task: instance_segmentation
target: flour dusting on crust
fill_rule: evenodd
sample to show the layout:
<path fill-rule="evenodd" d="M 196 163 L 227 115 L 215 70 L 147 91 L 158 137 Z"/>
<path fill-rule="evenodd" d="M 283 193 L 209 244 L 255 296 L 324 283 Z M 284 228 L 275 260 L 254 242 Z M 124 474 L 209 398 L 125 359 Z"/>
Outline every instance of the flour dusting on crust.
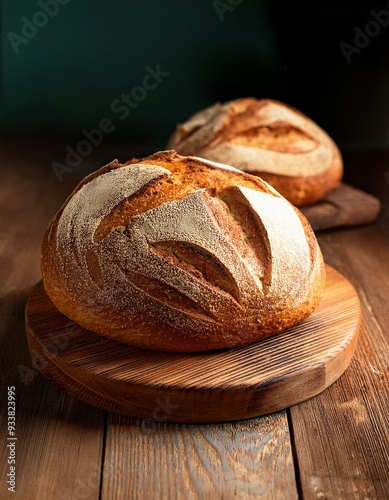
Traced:
<path fill-rule="evenodd" d="M 312 257 L 311 247 L 315 237 L 302 222 L 301 217 L 287 201 L 260 180 L 247 187 L 247 176 L 229 167 L 196 158 L 196 162 L 172 152 L 161 152 L 149 158 L 159 164 L 142 161 L 103 172 L 90 180 L 74 193 L 49 227 L 42 262 L 42 269 L 46 290 L 59 309 L 84 327 L 112 338 L 145 347 L 172 350 L 197 350 L 243 344 L 278 331 L 307 315 L 306 305 L 316 307 L 318 299 L 311 300 L 312 289 L 323 270 L 320 250 Z M 171 190 L 178 181 L 177 171 L 171 168 L 171 162 L 179 162 L 185 180 L 189 169 L 216 170 L 223 172 L 211 187 L 197 187 L 179 198 L 159 203 L 152 201 L 153 191 L 146 192 L 143 188 L 157 185 L 153 181 L 158 180 L 158 189 Z M 127 200 L 130 208 L 134 195 L 144 203 L 134 216 L 109 220 L 116 221 L 101 238 L 95 238 L 95 233 L 102 221 Z M 231 186 L 232 174 L 237 183 Z M 226 179 L 224 188 L 221 179 Z"/>

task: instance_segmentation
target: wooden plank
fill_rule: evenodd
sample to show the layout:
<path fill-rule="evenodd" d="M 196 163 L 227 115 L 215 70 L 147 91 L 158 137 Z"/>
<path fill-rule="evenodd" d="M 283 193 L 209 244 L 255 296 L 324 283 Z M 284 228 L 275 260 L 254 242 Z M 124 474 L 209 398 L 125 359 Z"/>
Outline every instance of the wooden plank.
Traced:
<path fill-rule="evenodd" d="M 375 197 L 365 192 L 343 183 L 339 187 L 330 192 L 323 200 L 311 205 L 299 208 L 305 216 L 306 216 L 314 230 L 320 230 L 343 226 L 351 226 L 370 223 L 376 219 L 380 210 L 380 201 Z"/>
<path fill-rule="evenodd" d="M 35 288 L 27 304 L 26 311 L 27 334 L 31 353 L 43 372 L 76 398 L 109 411 L 142 418 L 152 418 L 156 400 L 169 400 L 175 409 L 166 417 L 166 421 L 183 422 L 220 422 L 257 416 L 280 410 L 317 394 L 334 382 L 347 368 L 355 348 L 360 320 L 360 305 L 355 291 L 347 280 L 327 265 L 326 287 L 319 307 L 309 318 L 286 331 L 253 344 L 232 350 L 200 353 L 170 353 L 149 351 L 104 338 L 80 327 L 58 311 L 48 297 L 41 282 Z"/>
<path fill-rule="evenodd" d="M 389 376 L 389 338 L 387 334 L 389 330 L 388 298 L 389 294 L 389 228 L 388 217 L 383 214 L 379 225 L 350 229 L 319 236 L 326 260 L 340 270 L 353 281 L 361 299 L 363 311 L 363 325 L 356 353 L 348 370 L 335 384 L 318 396 L 292 408 L 291 413 L 295 445 L 301 477 L 301 487 L 305 498 L 324 498 L 329 499 L 348 498 L 363 499 L 367 498 L 376 499 L 386 498 L 389 490 L 389 405 L 388 396 Z"/>
<path fill-rule="evenodd" d="M 147 498 L 160 499 L 196 499 L 209 500 L 217 498 L 262 499 L 294 499 L 298 497 L 296 487 L 286 413 L 280 412 L 262 418 L 223 424 L 193 425 L 168 424 L 151 420 L 143 422 L 113 415 L 109 416 L 102 486 L 102 500 L 141 499 Z"/>
<path fill-rule="evenodd" d="M 97 499 L 99 494 L 104 425 L 104 413 L 76 401 L 43 377 L 32 366 L 25 333 L 24 320 L 25 303 L 32 286 L 39 278 L 40 243 L 45 229 L 50 219 L 77 180 L 70 177 L 60 185 L 52 172 L 38 166 L 42 157 L 36 149 L 35 156 L 29 152 L 24 166 L 17 163 L 24 154 L 19 147 L 7 149 L 2 156 L 2 172 L 0 184 L 0 275 L 0 352 L 1 384 L 0 391 L 2 424 L 6 422 L 6 399 L 8 386 L 16 386 L 16 497 L 28 500 L 47 498 L 75 499 L 80 498 Z M 8 492 L 5 478 L 10 469 L 7 463 L 8 449 L 2 445 L 0 453 L 1 498 L 15 498 L 14 493 Z M 5 444 L 8 436 L 6 425 L 1 425 L 1 444 Z"/>

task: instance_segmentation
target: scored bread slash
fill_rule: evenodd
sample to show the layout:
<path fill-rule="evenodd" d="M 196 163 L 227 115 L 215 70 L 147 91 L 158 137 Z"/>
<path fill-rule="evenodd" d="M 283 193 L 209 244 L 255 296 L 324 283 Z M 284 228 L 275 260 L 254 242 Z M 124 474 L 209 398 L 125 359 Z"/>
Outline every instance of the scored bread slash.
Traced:
<path fill-rule="evenodd" d="M 90 175 L 80 183 L 51 222 L 42 245 L 42 276 L 46 291 L 58 310 L 85 328 L 112 339 L 148 349 L 171 351 L 200 351 L 241 346 L 280 332 L 309 316 L 318 306 L 323 290 L 325 277 L 323 259 L 313 231 L 303 215 L 263 180 L 230 167 L 199 158 L 181 156 L 175 151 L 163 151 L 142 159 L 135 159 L 123 164 L 115 161 Z"/>

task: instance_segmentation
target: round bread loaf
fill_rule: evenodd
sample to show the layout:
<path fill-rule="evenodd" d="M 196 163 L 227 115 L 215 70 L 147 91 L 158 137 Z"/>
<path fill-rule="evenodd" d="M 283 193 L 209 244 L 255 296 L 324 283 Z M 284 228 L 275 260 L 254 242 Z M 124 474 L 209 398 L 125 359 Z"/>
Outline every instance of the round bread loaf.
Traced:
<path fill-rule="evenodd" d="M 313 203 L 321 199 L 340 183 L 343 172 L 343 164 L 339 149 L 330 137 L 315 123 L 296 109 L 274 100 L 259 100 L 252 98 L 244 98 L 221 104 L 216 104 L 195 114 L 185 123 L 178 125 L 168 143 L 168 148 L 173 148 L 186 155 L 196 155 L 215 161 L 229 164 L 239 169 L 261 177 L 273 186 L 294 205 L 299 206 Z"/>
<path fill-rule="evenodd" d="M 199 351 L 244 345 L 281 331 L 306 318 L 319 304 L 324 284 L 324 268 L 322 256 L 312 229 L 304 216 L 270 186 L 259 178 L 239 171 L 231 167 L 194 157 L 182 157 L 174 151 L 164 151 L 140 160 L 135 159 L 123 164 L 114 161 L 84 179 L 74 191 L 49 225 L 42 246 L 42 277 L 47 294 L 60 311 L 85 328 L 112 339 L 149 349 L 172 351 Z"/>

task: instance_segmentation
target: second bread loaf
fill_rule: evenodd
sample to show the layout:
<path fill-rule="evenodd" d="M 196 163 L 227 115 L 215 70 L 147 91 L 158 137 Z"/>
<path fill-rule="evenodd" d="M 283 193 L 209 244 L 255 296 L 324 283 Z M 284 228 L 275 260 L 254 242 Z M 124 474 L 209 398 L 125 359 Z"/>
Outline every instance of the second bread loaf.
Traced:
<path fill-rule="evenodd" d="M 168 147 L 177 149 L 181 154 L 200 156 L 211 160 L 229 164 L 244 171 L 260 176 L 274 187 L 294 205 L 299 206 L 313 203 L 321 199 L 339 184 L 343 171 L 343 164 L 339 149 L 327 133 L 305 115 L 290 106 L 274 100 L 246 98 L 214 105 L 195 114 L 184 123 L 178 126 L 169 141 Z"/>

